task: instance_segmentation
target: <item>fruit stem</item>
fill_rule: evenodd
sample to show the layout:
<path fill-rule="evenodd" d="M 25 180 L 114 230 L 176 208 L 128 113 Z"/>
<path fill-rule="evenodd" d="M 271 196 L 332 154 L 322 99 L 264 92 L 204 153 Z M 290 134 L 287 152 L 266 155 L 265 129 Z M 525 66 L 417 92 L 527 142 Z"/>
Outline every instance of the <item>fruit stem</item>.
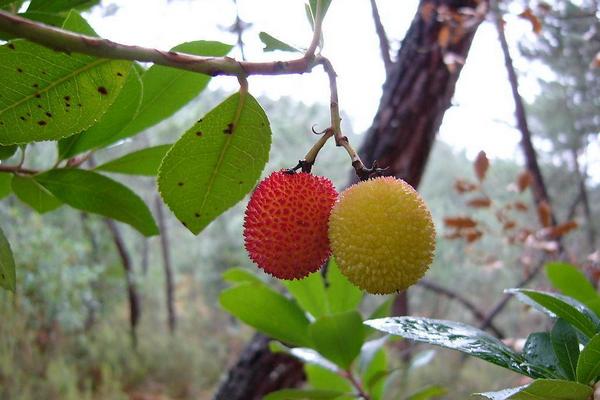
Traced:
<path fill-rule="evenodd" d="M 300 163 L 303 168 L 303 172 L 310 172 L 311 167 L 315 163 L 317 156 L 319 152 L 328 140 L 334 135 L 334 131 L 329 127 L 324 133 L 308 152 Z M 309 171 L 304 171 L 307 167 Z"/>

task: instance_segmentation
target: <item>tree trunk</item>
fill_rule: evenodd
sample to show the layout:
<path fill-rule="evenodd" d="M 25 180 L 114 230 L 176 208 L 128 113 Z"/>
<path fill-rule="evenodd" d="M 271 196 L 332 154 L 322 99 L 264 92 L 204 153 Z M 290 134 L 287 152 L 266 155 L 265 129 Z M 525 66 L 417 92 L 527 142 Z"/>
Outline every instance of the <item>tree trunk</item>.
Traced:
<path fill-rule="evenodd" d="M 161 249 L 163 260 L 163 266 L 165 277 L 166 306 L 167 312 L 167 321 L 170 333 L 174 333 L 176 328 L 176 314 L 174 300 L 175 294 L 174 277 L 171 260 L 168 232 L 164 216 L 162 202 L 161 198 L 158 195 L 155 200 L 155 206 L 160 232 L 160 237 Z"/>
<path fill-rule="evenodd" d="M 361 157 L 369 167 L 376 159 L 380 167 L 389 167 L 388 173 L 404 179 L 413 186 L 417 186 L 421 179 L 430 151 L 444 114 L 450 103 L 458 76 L 462 66 L 458 64 L 446 65 L 443 56 L 451 54 L 454 59 L 465 59 L 479 21 L 473 22 L 467 30 L 453 18 L 459 18 L 456 10 L 467 7 L 474 9 L 482 2 L 474 0 L 422 0 L 418 11 L 398 53 L 397 61 L 391 68 L 384 86 L 383 94 L 378 111 L 360 152 Z M 258 333 L 246 347 L 215 395 L 216 400 L 236 400 L 261 399 L 266 393 L 287 387 L 298 386 L 304 379 L 301 363 L 289 356 L 271 353 L 268 349 L 268 338 Z M 450 35 L 443 47 L 439 44 L 440 31 L 445 24 L 449 26 Z M 394 304 L 394 309 L 407 312 L 407 301 Z M 400 294 L 399 299 L 407 298 Z"/>

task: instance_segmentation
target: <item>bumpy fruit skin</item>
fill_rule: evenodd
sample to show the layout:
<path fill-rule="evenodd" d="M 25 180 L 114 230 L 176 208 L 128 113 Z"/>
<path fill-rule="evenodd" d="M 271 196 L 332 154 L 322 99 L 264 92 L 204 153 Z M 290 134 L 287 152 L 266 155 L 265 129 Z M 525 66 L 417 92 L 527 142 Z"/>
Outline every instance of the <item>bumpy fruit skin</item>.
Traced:
<path fill-rule="evenodd" d="M 331 213 L 329 225 L 329 235 L 333 254 L 341 271 L 353 284 L 370 293 L 377 294 L 387 294 L 403 290 L 415 283 L 423 276 L 431 264 L 435 247 L 435 230 L 431 215 L 419 194 L 407 183 L 393 177 L 380 177 L 353 185 L 341 194 Z"/>
<path fill-rule="evenodd" d="M 337 192 L 329 179 L 306 173 L 289 173 L 281 171 L 272 174 L 261 182 L 252 195 L 245 212 L 244 229 L 245 247 L 251 259 L 264 271 L 280 279 L 300 279 L 319 269 L 331 254 L 328 236 L 328 220 L 333 205 L 337 197 Z"/>

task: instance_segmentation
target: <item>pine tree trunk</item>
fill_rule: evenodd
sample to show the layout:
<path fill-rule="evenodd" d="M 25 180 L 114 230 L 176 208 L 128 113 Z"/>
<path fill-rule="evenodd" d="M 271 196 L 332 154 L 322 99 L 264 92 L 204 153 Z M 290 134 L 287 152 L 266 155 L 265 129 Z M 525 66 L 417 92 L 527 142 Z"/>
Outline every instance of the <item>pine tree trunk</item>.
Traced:
<path fill-rule="evenodd" d="M 447 45 L 443 50 L 439 43 L 440 30 L 444 24 L 453 25 L 457 21 L 442 23 L 438 11 L 448 10 L 450 16 L 457 17 L 456 10 L 466 7 L 475 9 L 479 1 L 455 0 L 423 0 L 399 51 L 396 62 L 391 68 L 384 87 L 384 91 L 378 111 L 360 152 L 361 157 L 367 166 L 377 159 L 380 167 L 389 167 L 389 173 L 406 180 L 413 186 L 417 186 L 421 179 L 429 155 L 444 114 L 450 103 L 461 67 L 459 64 L 445 65 L 444 54 L 453 54 L 455 59 L 466 58 L 474 34 L 479 22 L 473 23 L 469 29 L 451 27 Z M 266 393 L 287 387 L 299 386 L 304 380 L 302 364 L 287 355 L 269 353 L 268 339 L 258 333 L 245 348 L 236 364 L 230 370 L 215 396 L 214 400 L 251 400 L 263 398 Z M 406 312 L 408 303 L 404 301 L 395 303 L 394 309 Z M 400 295 L 398 299 L 406 299 L 406 295 Z"/>

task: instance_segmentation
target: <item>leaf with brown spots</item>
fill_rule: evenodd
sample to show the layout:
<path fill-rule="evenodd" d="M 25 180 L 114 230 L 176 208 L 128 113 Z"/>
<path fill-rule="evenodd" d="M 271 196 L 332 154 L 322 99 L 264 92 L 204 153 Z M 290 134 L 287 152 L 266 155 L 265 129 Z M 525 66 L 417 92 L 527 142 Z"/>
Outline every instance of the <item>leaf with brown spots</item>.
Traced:
<path fill-rule="evenodd" d="M 484 180 L 488 169 L 490 164 L 485 152 L 484 151 L 480 151 L 477 156 L 474 162 L 474 169 L 477 177 L 480 181 Z"/>

